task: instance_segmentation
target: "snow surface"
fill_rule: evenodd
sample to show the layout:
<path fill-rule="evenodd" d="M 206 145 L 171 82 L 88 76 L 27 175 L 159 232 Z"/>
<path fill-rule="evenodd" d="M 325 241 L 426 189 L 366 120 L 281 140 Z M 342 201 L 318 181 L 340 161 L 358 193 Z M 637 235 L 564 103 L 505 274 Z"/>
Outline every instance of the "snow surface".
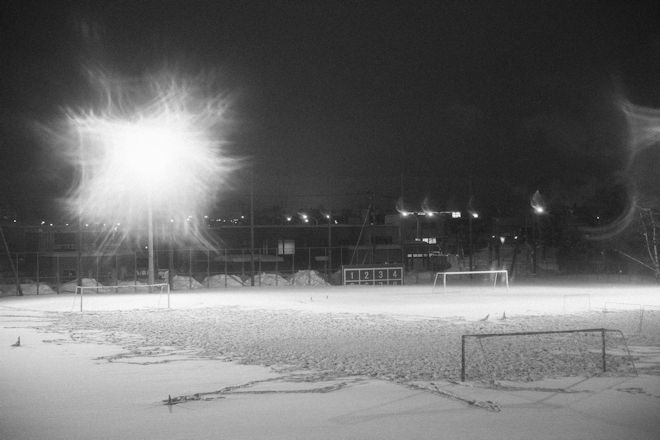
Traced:
<path fill-rule="evenodd" d="M 427 287 L 308 288 L 223 288 L 217 291 L 173 292 L 169 310 L 164 294 L 85 294 L 84 313 L 79 312 L 79 298 L 74 295 L 48 295 L 0 298 L 0 439 L 186 438 L 271 439 L 436 439 L 440 438 L 565 439 L 656 439 L 660 428 L 660 300 L 658 287 L 595 287 L 453 288 L 446 291 Z M 600 374 L 600 335 L 526 336 L 468 345 L 468 382 L 460 383 L 460 340 L 462 334 L 595 328 L 620 328 L 627 338 L 608 334 L 608 373 Z"/>

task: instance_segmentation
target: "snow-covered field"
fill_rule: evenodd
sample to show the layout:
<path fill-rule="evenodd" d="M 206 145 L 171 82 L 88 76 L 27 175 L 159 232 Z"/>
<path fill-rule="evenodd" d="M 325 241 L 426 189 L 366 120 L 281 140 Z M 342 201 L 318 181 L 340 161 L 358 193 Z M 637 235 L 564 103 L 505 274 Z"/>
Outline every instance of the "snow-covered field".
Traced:
<path fill-rule="evenodd" d="M 660 423 L 660 289 L 653 286 L 476 288 L 464 286 L 433 290 L 428 286 L 350 288 L 337 287 L 249 289 L 172 293 L 168 310 L 166 294 L 85 294 L 82 314 L 79 295 L 55 295 L 0 298 L 0 435 L 1 439 L 142 438 L 314 439 L 503 438 L 657 439 Z M 602 373 L 601 332 L 470 339 L 466 345 L 466 382 L 461 383 L 461 335 L 598 328 L 622 330 L 606 333 L 606 373 Z"/>

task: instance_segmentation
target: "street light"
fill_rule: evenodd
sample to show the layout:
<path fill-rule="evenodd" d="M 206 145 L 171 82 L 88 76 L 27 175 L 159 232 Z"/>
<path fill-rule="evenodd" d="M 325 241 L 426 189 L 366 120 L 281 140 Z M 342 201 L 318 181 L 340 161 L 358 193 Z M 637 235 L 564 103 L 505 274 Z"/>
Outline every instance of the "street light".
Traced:
<path fill-rule="evenodd" d="M 153 217 L 176 218 L 206 212 L 215 199 L 230 170 L 235 169 L 234 162 L 220 153 L 222 129 L 227 105 L 225 98 L 207 94 L 195 84 L 167 76 L 152 81 L 147 79 L 140 89 L 123 90 L 123 81 L 108 81 L 102 75 L 95 79 L 102 86 L 100 91 L 107 101 L 103 109 L 85 109 L 78 111 L 69 111 L 67 115 L 71 146 L 75 145 L 78 153 L 67 157 L 85 171 L 67 203 L 73 209 L 79 208 L 80 215 L 93 222 L 103 223 L 108 221 L 121 223 L 125 235 L 136 231 L 146 223 L 148 228 L 148 283 L 155 284 Z M 200 233 L 191 228 L 189 237 L 210 246 Z"/>
<path fill-rule="evenodd" d="M 537 252 L 537 248 L 541 237 L 540 222 L 540 216 L 547 213 L 546 203 L 539 190 L 538 190 L 530 197 L 530 204 L 533 213 L 534 221 L 532 232 L 532 240 L 533 244 L 532 251 L 532 274 L 536 276 L 538 263 Z"/>
<path fill-rule="evenodd" d="M 469 269 L 471 272 L 474 268 L 473 261 L 473 254 L 474 250 L 473 241 L 473 221 L 479 218 L 479 214 L 475 211 L 471 210 L 468 213 L 468 223 L 469 229 L 468 233 L 469 247 Z"/>
<path fill-rule="evenodd" d="M 300 218 L 303 223 L 308 224 L 310 223 L 310 220 L 314 222 L 315 225 L 318 225 L 318 220 L 314 217 L 312 217 L 307 214 L 303 212 L 299 212 L 298 214 Z"/>

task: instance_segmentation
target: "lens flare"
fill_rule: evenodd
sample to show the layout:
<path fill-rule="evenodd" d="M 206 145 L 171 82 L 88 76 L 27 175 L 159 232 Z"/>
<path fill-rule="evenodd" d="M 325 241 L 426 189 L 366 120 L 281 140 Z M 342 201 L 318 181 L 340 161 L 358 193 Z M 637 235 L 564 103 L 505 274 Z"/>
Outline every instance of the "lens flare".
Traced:
<path fill-rule="evenodd" d="M 544 214 L 547 212 L 546 203 L 544 199 L 539 190 L 538 190 L 530 197 L 530 204 L 535 214 Z"/>
<path fill-rule="evenodd" d="M 613 221 L 600 227 L 584 229 L 592 239 L 610 239 L 624 232 L 636 219 L 641 208 L 658 207 L 659 200 L 657 196 L 660 190 L 657 186 L 657 163 L 653 163 L 655 157 L 643 154 L 657 148 L 660 142 L 660 110 L 643 107 L 635 105 L 623 99 L 620 105 L 626 119 L 628 130 L 628 160 L 623 175 L 626 182 L 628 197 L 627 205 L 621 215 Z"/>
<path fill-rule="evenodd" d="M 123 81 L 104 74 L 96 74 L 91 77 L 98 86 L 97 92 L 102 98 L 103 106 L 67 110 L 66 115 L 67 128 L 64 154 L 80 174 L 65 202 L 69 212 L 87 222 L 120 224 L 125 234 L 146 228 L 148 206 L 156 222 L 175 220 L 179 223 L 188 224 L 185 229 L 186 235 L 200 235 L 184 220 L 192 216 L 200 218 L 212 208 L 221 190 L 227 186 L 229 173 L 237 167 L 237 162 L 223 154 L 229 124 L 228 115 L 229 98 L 221 94 L 211 94 L 202 83 L 165 74 L 136 81 Z"/>

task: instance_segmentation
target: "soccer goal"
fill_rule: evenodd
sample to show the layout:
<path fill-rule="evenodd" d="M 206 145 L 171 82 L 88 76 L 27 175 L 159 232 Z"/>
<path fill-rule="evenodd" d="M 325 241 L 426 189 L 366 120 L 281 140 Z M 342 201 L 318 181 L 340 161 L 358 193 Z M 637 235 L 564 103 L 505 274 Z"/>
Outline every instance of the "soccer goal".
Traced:
<path fill-rule="evenodd" d="M 498 275 L 502 275 L 505 284 L 507 289 L 509 288 L 508 270 L 479 270 L 477 271 L 467 271 L 445 272 L 440 272 L 436 273 L 434 280 L 433 288 L 435 291 L 439 277 L 442 276 L 443 285 L 443 289 L 446 289 L 447 285 L 447 277 L 450 276 L 481 275 L 489 274 L 494 275 L 493 280 L 493 286 L 496 286 L 498 281 Z"/>
<path fill-rule="evenodd" d="M 627 342 L 621 330 L 601 328 L 496 333 L 466 334 L 461 336 L 461 381 L 465 381 L 468 375 L 474 379 L 530 381 L 548 377 L 591 375 L 610 373 L 637 373 L 633 358 L 628 347 Z"/>
<path fill-rule="evenodd" d="M 160 295 L 166 292 L 167 296 L 167 308 L 170 309 L 170 285 L 167 283 L 159 283 L 155 284 L 137 284 L 112 286 L 100 285 L 76 286 L 75 297 L 80 295 L 80 311 L 83 312 L 83 299 L 85 292 L 92 293 L 157 293 Z"/>

